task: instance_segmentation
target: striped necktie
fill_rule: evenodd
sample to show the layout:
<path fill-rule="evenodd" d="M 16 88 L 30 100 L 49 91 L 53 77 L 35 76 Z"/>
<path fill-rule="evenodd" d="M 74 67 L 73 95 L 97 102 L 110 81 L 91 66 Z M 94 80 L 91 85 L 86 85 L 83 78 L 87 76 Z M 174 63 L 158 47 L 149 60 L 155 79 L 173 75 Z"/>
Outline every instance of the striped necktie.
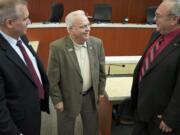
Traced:
<path fill-rule="evenodd" d="M 163 36 L 161 36 L 158 40 L 158 41 L 151 49 L 147 55 L 144 59 L 142 65 L 140 73 L 139 81 L 141 81 L 142 78 L 146 72 L 149 68 L 149 67 L 154 60 L 156 53 L 159 48 L 161 44 L 164 40 Z"/>

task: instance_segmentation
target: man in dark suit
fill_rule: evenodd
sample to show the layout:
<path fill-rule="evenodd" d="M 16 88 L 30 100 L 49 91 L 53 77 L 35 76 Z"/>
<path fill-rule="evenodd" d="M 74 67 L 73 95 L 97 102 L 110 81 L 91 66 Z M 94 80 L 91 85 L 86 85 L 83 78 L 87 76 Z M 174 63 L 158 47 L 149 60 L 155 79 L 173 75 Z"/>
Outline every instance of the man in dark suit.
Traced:
<path fill-rule="evenodd" d="M 69 36 L 64 37 L 55 41 L 51 43 L 48 71 L 48 75 L 50 82 L 50 94 L 56 110 L 58 115 L 58 127 L 60 135 L 74 135 L 74 130 L 75 120 L 79 113 L 81 114 L 83 126 L 83 135 L 98 135 L 98 123 L 97 112 L 98 102 L 99 98 L 103 97 L 105 86 L 105 81 L 106 79 L 104 63 L 105 65 L 105 59 L 103 45 L 101 40 L 95 37 L 89 36 L 90 30 L 90 24 L 88 19 L 84 12 L 84 11 L 79 10 L 69 13 L 66 18 L 67 29 L 69 33 Z"/>
<path fill-rule="evenodd" d="M 0 135 L 40 135 L 41 115 L 41 110 L 49 112 L 48 99 L 48 88 L 49 86 L 47 77 L 42 65 L 32 47 L 28 43 L 27 38 L 22 35 L 26 34 L 27 26 L 30 22 L 29 17 L 29 13 L 27 7 L 27 3 L 22 0 L 1 0 L 0 3 L 0 66 Z"/>
<path fill-rule="evenodd" d="M 132 135 L 180 135 L 180 0 L 164 0 L 157 9 L 155 15 L 154 20 L 157 25 L 157 32 L 153 33 L 153 34 L 145 51 L 135 70 L 131 96 L 133 109 L 135 110 L 135 123 Z"/>

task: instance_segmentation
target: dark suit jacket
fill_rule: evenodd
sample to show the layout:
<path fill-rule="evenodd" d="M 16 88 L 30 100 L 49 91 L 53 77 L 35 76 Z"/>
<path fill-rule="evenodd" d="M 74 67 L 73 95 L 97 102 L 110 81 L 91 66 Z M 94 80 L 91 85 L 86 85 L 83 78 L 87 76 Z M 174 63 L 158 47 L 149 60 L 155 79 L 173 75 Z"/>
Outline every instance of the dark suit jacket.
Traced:
<path fill-rule="evenodd" d="M 54 41 L 51 45 L 48 70 L 48 75 L 50 82 L 50 94 L 52 98 L 54 104 L 59 103 L 57 102 L 63 101 L 64 103 L 64 111 L 69 115 L 75 117 L 79 114 L 81 108 L 82 98 L 81 91 L 82 93 L 83 80 L 81 74 L 80 68 L 78 62 L 75 52 L 73 43 L 69 36 L 68 36 L 61 39 Z M 90 37 L 87 41 L 87 47 L 89 58 L 93 89 L 94 91 L 95 99 L 94 103 L 97 108 L 98 97 L 100 94 L 104 94 L 106 76 L 105 73 L 105 66 L 104 68 L 105 61 L 104 50 L 102 45 L 102 41 L 99 39 L 94 37 Z"/>
<path fill-rule="evenodd" d="M 132 88 L 132 100 L 133 108 L 136 109 L 139 120 L 143 121 L 148 122 L 157 117 L 158 113 L 163 115 L 163 119 L 167 125 L 168 125 L 173 128 L 178 127 L 180 126 L 180 35 L 178 35 L 178 36 L 174 38 L 172 42 L 158 55 L 150 66 L 148 70 L 145 74 L 139 84 L 138 81 L 138 75 L 142 62 L 144 58 L 144 53 L 135 70 L 134 74 L 134 78 Z M 148 50 L 148 49 L 157 38 L 159 34 L 160 33 L 154 33 L 145 52 Z"/>
<path fill-rule="evenodd" d="M 17 135 L 22 132 L 25 135 L 39 135 L 40 132 L 41 110 L 49 112 L 48 102 L 48 88 L 49 86 L 47 77 L 42 65 L 34 51 L 31 46 L 29 46 L 26 38 L 22 36 L 22 39 L 34 56 L 35 56 L 41 76 L 43 84 L 45 91 L 45 99 L 40 102 L 38 96 L 38 92 L 37 88 L 30 75 L 24 63 L 19 56 L 4 38 L 0 33 L 0 135 Z"/>

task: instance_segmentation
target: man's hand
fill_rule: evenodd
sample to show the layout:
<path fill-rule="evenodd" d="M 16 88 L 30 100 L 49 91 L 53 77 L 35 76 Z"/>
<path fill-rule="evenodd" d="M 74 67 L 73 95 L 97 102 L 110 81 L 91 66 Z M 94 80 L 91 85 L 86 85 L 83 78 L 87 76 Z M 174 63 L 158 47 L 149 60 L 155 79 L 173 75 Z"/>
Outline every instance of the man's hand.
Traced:
<path fill-rule="evenodd" d="M 104 95 L 99 95 L 99 98 L 104 98 Z"/>
<path fill-rule="evenodd" d="M 104 96 L 105 95 L 99 95 L 98 98 L 98 102 L 97 102 L 99 105 L 100 100 L 103 100 Z"/>
<path fill-rule="evenodd" d="M 172 132 L 172 128 L 168 127 L 163 120 L 162 120 L 159 127 L 163 132 L 167 133 Z"/>
<path fill-rule="evenodd" d="M 163 120 L 160 122 L 159 128 L 163 131 L 161 132 L 163 132 L 167 133 L 172 132 L 172 128 L 171 128 L 167 125 L 166 124 Z M 161 119 L 162 119 L 162 115 L 158 115 L 158 118 Z"/>
<path fill-rule="evenodd" d="M 54 104 L 54 108 L 58 111 L 62 111 L 60 112 L 64 111 L 64 106 L 62 101 L 60 102 L 55 105 Z"/>

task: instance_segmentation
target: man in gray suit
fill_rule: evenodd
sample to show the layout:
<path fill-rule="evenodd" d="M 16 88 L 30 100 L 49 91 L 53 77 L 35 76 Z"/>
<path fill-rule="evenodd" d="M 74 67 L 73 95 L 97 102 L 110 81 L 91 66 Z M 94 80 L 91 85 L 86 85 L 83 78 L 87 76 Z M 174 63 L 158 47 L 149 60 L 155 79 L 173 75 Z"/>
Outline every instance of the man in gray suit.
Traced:
<path fill-rule="evenodd" d="M 50 93 L 54 106 L 57 111 L 58 125 L 58 130 L 61 135 L 74 135 L 74 131 L 75 119 L 81 113 L 83 128 L 83 135 L 98 135 L 98 117 L 97 113 L 98 103 L 99 99 L 103 97 L 104 93 L 106 77 L 105 72 L 105 58 L 104 53 L 103 44 L 101 40 L 97 38 L 89 36 L 90 30 L 90 24 L 88 19 L 83 10 L 78 10 L 68 14 L 65 19 L 69 36 L 64 37 L 55 41 L 51 43 L 51 47 L 50 51 L 48 71 L 48 75 L 50 82 Z"/>

